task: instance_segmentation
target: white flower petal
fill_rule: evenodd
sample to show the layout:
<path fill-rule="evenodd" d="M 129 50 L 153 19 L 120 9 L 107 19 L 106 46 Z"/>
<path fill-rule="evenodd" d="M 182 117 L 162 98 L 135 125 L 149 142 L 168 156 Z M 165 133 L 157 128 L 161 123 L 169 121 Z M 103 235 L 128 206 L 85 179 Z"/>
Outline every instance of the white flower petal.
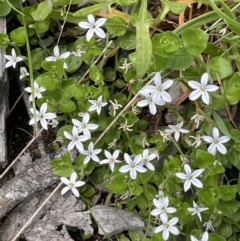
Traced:
<path fill-rule="evenodd" d="M 206 86 L 208 82 L 209 78 L 208 74 L 206 71 L 201 77 L 201 84 L 204 86 Z"/>
<path fill-rule="evenodd" d="M 74 186 L 72 189 L 71 189 L 73 194 L 74 194 L 75 197 L 79 197 L 80 195 L 78 191 Z"/>
<path fill-rule="evenodd" d="M 96 30 L 95 28 L 95 32 L 97 36 L 103 39 L 106 38 L 106 34 L 105 33 L 101 28 L 97 28 Z"/>
<path fill-rule="evenodd" d="M 71 189 L 69 188 L 71 187 L 68 186 L 64 187 L 61 191 L 61 195 L 63 195 L 69 190 Z"/>

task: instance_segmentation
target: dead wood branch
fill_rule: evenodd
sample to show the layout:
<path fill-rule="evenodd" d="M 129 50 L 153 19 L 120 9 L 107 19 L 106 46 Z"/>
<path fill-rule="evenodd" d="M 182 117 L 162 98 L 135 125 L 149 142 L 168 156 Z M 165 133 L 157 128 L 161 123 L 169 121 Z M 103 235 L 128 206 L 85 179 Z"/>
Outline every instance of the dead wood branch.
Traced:
<path fill-rule="evenodd" d="M 74 197 L 71 192 L 70 192 L 63 196 L 57 191 L 54 196 L 41 210 L 28 228 L 21 236 L 28 241 L 50 241 L 54 240 L 65 241 L 73 241 L 68 232 L 70 230 L 78 229 L 83 230 L 84 234 L 93 234 L 93 230 L 91 226 L 91 221 L 89 211 L 85 211 L 85 205 Z M 44 201 L 48 197 L 52 191 L 52 188 L 35 194 L 27 199 L 11 212 L 0 229 L 1 241 L 11 241 L 15 235 L 21 228 L 31 217 L 35 211 Z"/>
<path fill-rule="evenodd" d="M 4 55 L 5 53 L 5 49 L 1 48 L 0 51 L 0 60 L 1 58 L 0 67 L 0 97 L 1 95 L 0 102 L 0 168 L 4 168 L 6 166 L 7 162 L 7 154 L 6 125 L 6 114 L 8 110 L 8 92 L 9 86 L 7 76 L 5 69 L 5 59 Z M 6 22 L 5 18 L 0 18 L 0 33 L 6 33 Z"/>
<path fill-rule="evenodd" d="M 16 206 L 30 196 L 36 193 L 46 189 L 55 184 L 59 181 L 59 177 L 54 175 L 52 169 L 49 165 L 49 162 L 55 158 L 61 158 L 64 153 L 68 151 L 67 148 L 63 147 L 54 155 L 49 155 L 45 157 L 38 159 L 31 165 L 21 172 L 16 176 L 7 182 L 0 191 L 0 218 L 4 216 Z M 72 153 L 74 159 L 76 154 L 77 153 Z"/>

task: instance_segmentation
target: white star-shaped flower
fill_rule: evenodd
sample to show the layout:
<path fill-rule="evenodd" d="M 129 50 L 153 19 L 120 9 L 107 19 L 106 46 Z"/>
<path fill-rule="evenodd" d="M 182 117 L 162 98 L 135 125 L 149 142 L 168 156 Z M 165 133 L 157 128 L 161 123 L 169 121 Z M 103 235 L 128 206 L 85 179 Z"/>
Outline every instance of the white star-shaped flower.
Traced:
<path fill-rule="evenodd" d="M 96 162 L 100 162 L 100 160 L 98 156 L 96 155 L 98 154 L 103 150 L 101 149 L 95 149 L 94 151 L 94 146 L 93 142 L 90 142 L 88 148 L 88 150 L 81 151 L 81 152 L 83 155 L 87 155 L 86 156 L 83 163 L 84 165 L 88 163 L 91 159 Z"/>
<path fill-rule="evenodd" d="M 66 185 L 68 186 L 64 187 L 61 191 L 62 196 L 63 195 L 69 190 L 71 190 L 73 194 L 77 197 L 81 196 L 79 194 L 79 190 L 78 192 L 77 187 L 83 186 L 86 183 L 82 181 L 76 181 L 77 179 L 77 173 L 75 172 L 73 172 L 70 177 L 70 180 L 66 179 L 68 178 L 62 177 L 60 178 L 61 182 L 65 184 Z"/>
<path fill-rule="evenodd" d="M 50 56 L 45 58 L 45 61 L 49 62 L 53 61 L 53 62 L 61 59 L 65 59 L 69 57 L 71 53 L 69 52 L 68 51 L 62 54 L 60 54 L 60 51 L 58 46 L 55 46 L 53 50 L 54 54 L 54 56 Z M 67 63 L 66 65 L 65 61 L 63 66 L 66 70 L 68 68 Z"/>
<path fill-rule="evenodd" d="M 68 150 L 71 150 L 76 146 L 79 151 L 79 152 L 83 152 L 84 150 L 84 148 L 82 142 L 83 142 L 89 139 L 89 137 L 84 135 L 79 135 L 78 131 L 76 126 L 73 126 L 72 133 L 72 135 L 70 134 L 66 131 L 64 131 L 64 134 L 67 139 L 71 140 L 71 141 L 68 145 Z"/>
<path fill-rule="evenodd" d="M 181 128 L 183 125 L 183 121 L 179 123 L 178 123 L 175 125 L 167 125 L 171 128 L 169 129 L 167 129 L 164 131 L 171 134 L 174 133 L 174 137 L 176 141 L 178 141 L 180 137 L 180 133 L 187 133 L 190 131 L 182 128 Z"/>
<path fill-rule="evenodd" d="M 189 211 L 193 213 L 190 215 L 194 215 L 197 214 L 201 222 L 202 222 L 201 213 L 202 212 L 209 209 L 210 208 L 200 207 L 194 202 L 196 201 L 193 201 L 193 207 L 188 208 L 188 212 Z"/>
<path fill-rule="evenodd" d="M 88 101 L 92 104 L 88 110 L 88 111 L 92 111 L 96 110 L 98 114 L 99 115 L 100 115 L 101 109 L 102 107 L 107 105 L 107 102 L 103 102 L 102 99 L 102 95 L 98 97 L 97 101 L 95 100 L 90 100 Z"/>
<path fill-rule="evenodd" d="M 213 221 L 212 219 L 209 219 L 207 223 L 206 221 L 203 225 L 205 228 L 206 226 L 206 231 L 210 230 L 211 231 L 213 232 L 214 230 L 213 225 L 212 227 Z"/>
<path fill-rule="evenodd" d="M 20 78 L 19 76 L 20 80 L 27 76 L 29 76 L 29 74 L 26 68 L 24 67 L 20 67 Z"/>
<path fill-rule="evenodd" d="M 185 192 L 190 189 L 190 188 L 192 184 L 197 187 L 200 188 L 204 187 L 203 186 L 202 182 L 196 178 L 199 176 L 200 176 L 205 169 L 204 168 L 198 169 L 193 172 L 188 164 L 185 164 L 184 167 L 185 173 L 176 173 L 176 175 L 178 178 L 186 180 L 184 184 L 184 190 Z"/>
<path fill-rule="evenodd" d="M 46 89 L 38 85 L 38 84 L 35 80 L 34 83 L 34 97 L 38 99 L 41 98 L 42 98 L 42 94 L 41 93 L 45 91 L 46 91 Z M 25 90 L 26 91 L 29 93 L 32 93 L 32 89 L 31 87 L 26 87 Z M 29 96 L 29 101 L 32 101 L 33 97 L 32 99 L 32 94 Z"/>
<path fill-rule="evenodd" d="M 157 158 L 157 155 L 155 153 L 149 154 L 149 150 L 147 149 L 145 149 L 142 154 L 142 161 L 141 159 L 142 164 L 146 166 L 149 170 L 154 171 L 155 169 L 155 168 L 152 164 L 151 162 L 150 164 L 151 161 Z"/>
<path fill-rule="evenodd" d="M 115 103 L 113 101 L 109 100 L 110 103 L 112 104 L 111 107 L 113 110 L 113 116 L 117 115 L 116 114 L 116 110 L 119 110 L 117 109 L 122 108 L 122 106 L 120 103 L 119 105 L 116 99 L 114 99 Z"/>
<path fill-rule="evenodd" d="M 201 140 L 203 137 L 199 135 L 201 134 L 197 134 L 195 138 L 195 136 L 188 136 L 194 139 L 195 140 L 194 143 L 191 143 L 191 146 L 194 146 L 195 144 L 195 148 L 198 148 L 201 144 Z"/>
<path fill-rule="evenodd" d="M 52 119 L 51 122 L 47 123 L 53 127 L 51 128 L 56 128 L 59 123 L 56 119 Z"/>
<path fill-rule="evenodd" d="M 12 55 L 4 55 L 5 57 L 8 61 L 5 65 L 5 68 L 7 68 L 11 66 L 13 66 L 13 68 L 15 68 L 18 61 L 19 62 L 23 60 L 23 58 L 21 57 L 16 56 L 16 53 L 14 48 L 12 48 L 12 52 L 11 50 Z"/>
<path fill-rule="evenodd" d="M 175 217 L 168 221 L 168 219 L 165 215 L 161 215 L 160 217 L 162 222 L 162 224 L 155 229 L 154 232 L 155 233 L 163 232 L 162 236 L 164 240 L 168 240 L 169 238 L 169 234 L 171 233 L 175 235 L 178 235 L 180 233 L 176 226 L 175 227 L 176 223 L 177 225 L 178 219 L 179 218 Z"/>
<path fill-rule="evenodd" d="M 219 87 L 214 85 L 207 85 L 208 81 L 209 78 L 208 73 L 204 73 L 201 77 L 201 83 L 200 83 L 196 81 L 188 81 L 188 85 L 193 89 L 195 90 L 189 95 L 189 99 L 191 100 L 195 100 L 199 98 L 201 96 L 204 103 L 208 105 L 209 103 L 209 93 L 207 92 L 213 92 L 219 89 Z"/>
<path fill-rule="evenodd" d="M 167 213 L 173 213 L 177 211 L 177 209 L 172 207 L 168 207 L 169 203 L 169 201 L 168 197 L 163 197 L 158 200 L 155 198 L 153 199 L 153 203 L 155 206 L 157 208 L 151 211 L 151 215 L 155 216 L 164 215 L 167 217 Z"/>
<path fill-rule="evenodd" d="M 140 90 L 139 93 L 140 94 L 145 97 L 145 99 L 138 102 L 137 105 L 137 106 L 142 107 L 144 107 L 148 105 L 149 106 L 149 110 L 152 115 L 154 115 L 158 112 L 157 111 L 156 103 L 154 103 L 153 98 L 153 93 L 149 94 L 149 93 L 143 90 Z"/>
<path fill-rule="evenodd" d="M 90 119 L 90 115 L 88 113 L 84 113 L 83 118 L 81 123 L 80 121 L 76 119 L 72 119 L 73 124 L 77 127 L 79 133 L 83 132 L 83 135 L 88 136 L 90 139 L 91 137 L 90 129 L 91 130 L 95 130 L 97 129 L 99 125 L 95 124 L 88 124 L 88 123 Z"/>
<path fill-rule="evenodd" d="M 40 108 L 40 111 L 36 110 L 36 121 L 37 123 L 40 119 L 40 123 L 41 125 L 44 129 L 48 130 L 48 122 L 45 120 L 50 120 L 55 118 L 57 117 L 55 113 L 46 113 L 47 111 L 47 103 L 43 103 Z M 35 124 L 35 118 L 33 118 L 29 121 L 29 125 L 31 125 Z M 31 113 L 34 114 L 34 112 L 33 108 L 30 108 Z"/>
<path fill-rule="evenodd" d="M 107 159 L 105 159 L 101 161 L 100 160 L 100 164 L 109 164 L 109 166 L 112 172 L 114 171 L 115 163 L 119 163 L 122 161 L 117 160 L 118 157 L 120 152 L 119 150 L 115 150 L 113 154 L 112 154 L 106 150 L 105 149 L 104 153 Z"/>
<path fill-rule="evenodd" d="M 199 240 L 193 236 L 191 234 L 191 241 L 208 241 L 209 237 L 209 235 L 207 231 L 205 231 L 202 236 L 203 237 L 199 239 Z"/>
<path fill-rule="evenodd" d="M 196 124 L 196 130 L 199 126 L 200 122 L 204 121 L 204 117 L 202 115 L 196 114 L 190 118 L 192 119 L 190 120 L 194 120 L 194 121 Z"/>
<path fill-rule="evenodd" d="M 162 106 L 167 102 L 169 103 L 172 102 L 172 97 L 165 91 L 172 86 L 173 82 L 173 80 L 168 80 L 162 83 L 161 76 L 159 72 L 157 72 L 154 77 L 153 79 L 154 79 L 155 86 L 151 85 L 148 85 L 144 86 L 142 90 L 143 90 L 149 93 L 152 93 L 152 98 L 154 103 L 159 105 Z"/>
<path fill-rule="evenodd" d="M 106 35 L 105 33 L 100 27 L 104 25 L 104 24 L 107 20 L 107 18 L 99 18 L 95 23 L 95 19 L 93 15 L 91 14 L 87 16 L 88 20 L 88 22 L 83 21 L 78 23 L 79 26 L 84 29 L 88 29 L 86 36 L 87 41 L 89 42 L 92 37 L 93 37 L 94 33 L 99 37 L 103 39 L 107 36 Z"/>
<path fill-rule="evenodd" d="M 133 161 L 130 156 L 126 153 L 124 155 L 124 158 L 127 163 L 127 165 L 122 166 L 119 170 L 119 172 L 125 173 L 130 171 L 130 175 L 131 179 L 135 180 L 137 177 L 137 172 L 143 173 L 147 171 L 148 170 L 141 165 L 141 161 L 142 157 L 141 154 L 137 155 L 134 159 Z"/>
<path fill-rule="evenodd" d="M 117 129 L 122 129 L 124 131 L 131 131 L 133 130 L 129 128 L 131 127 L 134 125 L 132 124 L 133 125 L 128 125 L 128 123 L 126 122 L 128 122 L 126 118 L 125 123 L 121 123 L 120 127 Z"/>
<path fill-rule="evenodd" d="M 213 137 L 207 136 L 204 135 L 203 138 L 207 143 L 211 143 L 209 147 L 208 148 L 208 152 L 214 155 L 215 155 L 217 150 L 222 154 L 226 154 L 227 152 L 227 151 L 226 147 L 222 144 L 228 142 L 230 139 L 230 137 L 226 136 L 219 137 L 219 132 L 218 128 L 214 127 L 213 130 Z"/>
<path fill-rule="evenodd" d="M 125 71 L 124 74 L 127 73 L 128 70 L 131 69 L 132 64 L 131 63 L 127 63 L 127 59 L 125 59 L 123 64 L 121 64 L 123 65 L 117 68 L 121 69 Z"/>

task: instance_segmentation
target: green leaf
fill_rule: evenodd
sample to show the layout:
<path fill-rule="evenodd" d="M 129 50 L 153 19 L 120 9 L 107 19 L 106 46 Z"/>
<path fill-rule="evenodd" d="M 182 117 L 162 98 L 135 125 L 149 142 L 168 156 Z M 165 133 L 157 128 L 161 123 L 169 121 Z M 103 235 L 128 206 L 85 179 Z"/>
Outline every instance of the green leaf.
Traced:
<path fill-rule="evenodd" d="M 229 137 L 231 137 L 231 135 L 228 130 L 224 122 L 220 116 L 219 116 L 214 110 L 212 114 L 215 121 L 217 125 L 219 130 L 225 135 Z"/>
<path fill-rule="evenodd" d="M 143 192 L 146 198 L 151 201 L 154 199 L 157 194 L 157 190 L 156 189 L 153 185 L 147 184 L 148 185 L 144 185 L 143 188 Z"/>
<path fill-rule="evenodd" d="M 127 31 L 124 36 L 119 37 L 118 41 L 118 45 L 121 46 L 119 47 L 125 50 L 132 50 L 136 48 L 136 32 L 134 31 Z"/>
<path fill-rule="evenodd" d="M 186 49 L 191 55 L 195 56 L 202 53 L 205 49 L 207 46 L 208 38 L 209 38 L 208 34 L 203 31 L 204 30 L 192 28 L 188 28 L 183 31 L 181 35 L 183 42 L 184 45 Z"/>
<path fill-rule="evenodd" d="M 238 210 L 240 206 L 240 202 L 236 201 L 222 201 L 218 203 L 218 209 L 222 214 L 224 216 L 232 215 Z"/>
<path fill-rule="evenodd" d="M 71 89 L 72 91 L 72 88 L 76 87 L 76 85 L 77 79 L 72 77 L 73 78 L 70 78 L 66 80 L 62 81 L 61 85 L 62 89 L 62 97 L 69 98 L 69 99 L 73 97 L 72 94 Z"/>
<path fill-rule="evenodd" d="M 147 8 L 148 4 L 146 0 L 141 2 L 140 10 L 137 23 L 136 24 L 136 59 L 138 60 L 136 66 L 137 78 L 142 78 L 146 73 L 149 67 L 151 61 L 152 53 L 152 45 L 149 32 L 149 26 L 151 22 L 152 19 L 147 19 Z"/>
<path fill-rule="evenodd" d="M 112 17 L 108 19 L 105 24 L 106 29 L 108 30 L 111 35 L 116 36 L 123 36 L 126 32 L 126 26 L 125 22 L 122 18 L 118 17 Z"/>
<path fill-rule="evenodd" d="M 122 120 L 121 118 L 122 122 L 126 122 L 124 120 L 128 119 L 127 120 L 128 125 L 132 125 L 138 122 L 139 118 L 132 112 L 126 112 L 123 116 Z"/>
<path fill-rule="evenodd" d="M 72 96 L 76 99 L 80 101 L 85 100 L 88 95 L 89 95 L 91 90 L 89 86 L 84 84 L 82 85 L 78 85 L 74 86 L 71 88 Z"/>
<path fill-rule="evenodd" d="M 137 180 L 136 178 L 137 183 L 142 184 L 146 184 L 151 177 L 154 173 L 155 172 L 149 171 L 148 171 L 144 173 L 138 173 L 137 176 Z"/>
<path fill-rule="evenodd" d="M 0 34 L 0 47 L 7 48 L 10 41 L 10 40 L 7 34 L 1 33 Z"/>
<path fill-rule="evenodd" d="M 96 13 L 97 12 L 101 10 L 106 8 L 107 6 L 106 1 L 104 0 L 104 2 L 95 4 L 91 6 L 82 8 L 74 13 L 73 12 L 73 17 L 84 17 L 90 14 Z M 69 0 L 65 1 L 66 0 L 56 0 L 54 1 L 61 2 L 67 2 L 63 5 L 67 5 L 69 4 Z M 112 0 L 110 0 L 108 1 L 109 5 L 111 4 Z M 78 2 L 79 4 L 79 1 Z"/>
<path fill-rule="evenodd" d="M 239 156 L 239 152 L 232 148 L 231 147 L 228 151 L 227 156 L 230 163 L 240 170 L 240 165 Z"/>
<path fill-rule="evenodd" d="M 46 0 L 38 4 L 38 6 L 36 10 L 37 11 L 32 12 L 31 16 L 33 17 L 34 21 L 42 21 L 46 19 L 51 12 L 53 7 L 53 1 L 51 0 Z"/>
<path fill-rule="evenodd" d="M 57 88 L 59 84 L 55 79 L 55 77 L 52 73 L 48 72 L 46 72 L 42 74 L 37 77 L 36 82 L 41 86 L 48 90 L 53 90 Z"/>
<path fill-rule="evenodd" d="M 166 183 L 165 184 L 165 188 L 167 192 L 171 195 L 172 195 L 176 193 L 181 191 L 182 189 L 181 185 L 178 183 L 176 179 L 171 179 Z"/>
<path fill-rule="evenodd" d="M 44 61 L 43 57 L 43 53 L 41 48 L 37 48 L 31 51 L 32 61 L 32 66 L 34 70 L 37 70 L 41 69 L 42 65 L 41 67 L 41 63 Z"/>
<path fill-rule="evenodd" d="M 240 98 L 240 72 L 236 72 L 231 78 L 231 79 L 226 82 L 227 86 L 226 91 L 226 97 L 231 105 L 237 104 L 239 102 Z"/>
<path fill-rule="evenodd" d="M 177 15 L 183 12 L 187 7 L 187 4 L 183 2 L 182 3 L 180 2 L 181 3 L 176 2 L 172 2 L 168 0 L 162 0 L 163 3 L 165 8 L 169 9 L 167 10 L 172 12 Z"/>
<path fill-rule="evenodd" d="M 208 165 L 207 170 L 208 168 L 208 174 L 209 176 L 217 174 L 222 173 L 225 171 L 224 167 L 222 166 L 220 162 L 216 162 L 216 163 Z"/>
<path fill-rule="evenodd" d="M 153 53 L 154 53 L 161 56 L 166 57 L 170 56 L 174 52 L 180 47 L 180 40 L 178 36 L 178 35 L 168 31 L 160 34 L 155 34 L 152 39 L 152 43 Z"/>
<path fill-rule="evenodd" d="M 25 45 L 26 35 L 25 29 L 24 27 L 20 27 L 16 29 L 15 29 L 12 31 L 11 31 L 10 35 L 11 41 L 15 43 L 17 46 L 21 46 Z"/>
<path fill-rule="evenodd" d="M 63 126 L 59 129 L 57 133 L 57 137 L 61 137 L 65 139 L 66 139 L 65 134 L 64 136 L 64 131 L 66 131 L 71 134 L 72 134 L 72 129 L 73 127 L 69 125 L 64 125 L 66 126 Z"/>
<path fill-rule="evenodd" d="M 89 75 L 90 79 L 94 81 L 96 85 L 102 85 L 104 84 L 103 80 L 103 76 L 101 72 L 98 67 L 94 64 L 92 64 L 90 68 L 90 70 Z"/>
<path fill-rule="evenodd" d="M 217 14 L 222 18 L 224 19 L 224 20 L 228 25 L 228 27 L 238 35 L 240 35 L 240 30 L 239 32 L 240 27 L 240 23 L 238 22 L 234 19 L 233 19 L 227 15 L 221 10 L 220 10 L 214 2 L 213 0 L 209 0 L 209 2 L 208 2 L 212 7 L 216 13 Z M 225 7 L 226 10 L 227 5 L 222 3 Z M 229 11 L 231 11 L 230 9 Z"/>
<path fill-rule="evenodd" d="M 94 188 L 90 185 L 89 184 L 85 184 L 82 188 L 83 188 L 83 191 L 80 192 L 80 195 L 83 197 L 92 197 L 95 193 L 96 192 Z"/>
<path fill-rule="evenodd" d="M 5 1 L 1 1 L 0 4 L 0 17 L 4 17 L 8 15 L 11 11 L 11 6 Z"/>
<path fill-rule="evenodd" d="M 200 149 L 198 149 L 196 154 L 196 158 L 197 166 L 201 168 L 206 168 L 209 164 L 213 164 L 215 160 L 215 157 L 211 154 L 205 151 L 203 151 Z"/>
<path fill-rule="evenodd" d="M 65 177 L 69 177 L 74 171 L 73 167 L 58 167 L 54 169 L 53 174 L 58 176 Z"/>
<path fill-rule="evenodd" d="M 226 239 L 219 235 L 214 233 L 210 233 L 212 234 L 209 234 L 209 238 L 208 241 L 226 241 Z"/>
<path fill-rule="evenodd" d="M 34 24 L 36 32 L 40 34 L 43 33 L 47 32 L 49 28 L 50 22 L 50 20 L 48 19 L 46 19 L 42 21 L 35 22 L 35 26 Z"/>
<path fill-rule="evenodd" d="M 181 49 L 181 48 L 174 52 L 174 54 L 167 58 L 165 58 L 166 63 L 165 65 L 169 68 L 167 69 L 178 70 L 182 70 L 187 68 L 191 66 L 193 59 L 194 58 L 190 55 L 188 53 L 185 49 Z"/>
<path fill-rule="evenodd" d="M 136 196 L 141 194 L 142 192 L 142 187 L 139 185 L 134 181 L 135 182 L 130 183 L 129 185 L 129 189 L 130 195 L 135 195 Z"/>
<path fill-rule="evenodd" d="M 67 64 L 68 68 L 67 67 L 66 72 L 71 73 L 73 73 L 79 69 L 82 64 L 83 60 L 82 62 L 82 58 L 74 55 L 70 55 L 66 60 L 65 58 L 65 63 Z"/>
<path fill-rule="evenodd" d="M 138 208 L 143 209 L 147 209 L 149 205 L 148 206 L 148 201 L 144 195 L 140 195 L 136 197 L 136 203 L 138 207 Z"/>
<path fill-rule="evenodd" d="M 221 237 L 226 238 L 227 238 L 231 236 L 233 232 L 231 226 L 227 224 L 221 224 L 218 228 L 218 233 Z"/>
<path fill-rule="evenodd" d="M 230 61 L 226 60 L 225 58 L 219 57 L 212 57 L 214 58 L 210 59 L 209 63 L 208 67 L 209 66 L 211 73 L 211 75 L 212 79 L 216 80 L 217 79 L 216 72 L 221 80 L 233 74 L 233 69 Z"/>
<path fill-rule="evenodd" d="M 103 74 L 104 78 L 106 82 L 111 82 L 115 80 L 116 78 L 116 74 L 113 68 L 111 67 L 106 67 L 105 69 L 104 67 Z"/>
<path fill-rule="evenodd" d="M 58 60 L 53 62 L 52 60 L 51 62 L 43 61 L 42 64 L 41 63 L 43 69 L 48 70 L 55 73 L 58 77 L 60 80 L 64 74 L 64 70 L 63 68 L 64 60 L 62 59 Z"/>
<path fill-rule="evenodd" d="M 218 200 L 219 195 L 219 191 L 217 187 L 216 189 L 213 185 L 206 185 L 206 186 L 201 189 L 202 190 L 197 191 L 197 195 L 201 198 L 202 201 L 210 205 L 211 205 L 217 202 Z"/>
<path fill-rule="evenodd" d="M 143 241 L 142 237 L 138 232 L 131 230 L 129 231 L 128 232 L 130 237 L 132 241 Z"/>
<path fill-rule="evenodd" d="M 222 185 L 218 187 L 220 188 L 219 189 L 222 200 L 227 201 L 229 201 L 235 198 L 237 191 L 237 185 Z"/>
<path fill-rule="evenodd" d="M 73 112 L 76 108 L 76 107 L 75 103 L 71 100 L 65 97 L 62 97 L 58 102 L 57 104 L 58 112 L 62 112 L 66 113 Z"/>
<path fill-rule="evenodd" d="M 119 174 L 112 179 L 114 180 L 111 180 L 111 182 L 107 184 L 107 188 L 113 192 L 119 194 L 123 194 L 128 190 L 128 186 L 126 182 L 123 181 L 125 175 L 121 174 Z"/>

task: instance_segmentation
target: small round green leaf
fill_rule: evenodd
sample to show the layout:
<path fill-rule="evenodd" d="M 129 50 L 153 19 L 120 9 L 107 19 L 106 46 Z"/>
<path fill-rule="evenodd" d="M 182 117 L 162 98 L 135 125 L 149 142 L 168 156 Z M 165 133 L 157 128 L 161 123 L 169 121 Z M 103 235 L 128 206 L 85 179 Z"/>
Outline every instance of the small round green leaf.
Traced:
<path fill-rule="evenodd" d="M 194 56 L 200 54 L 206 49 L 209 35 L 203 31 L 204 30 L 192 28 L 188 28 L 183 31 L 181 35 L 185 47 L 188 52 L 189 53 Z"/>
<path fill-rule="evenodd" d="M 136 32 L 134 31 L 127 31 L 125 35 L 120 37 L 119 36 L 119 40 L 118 43 L 121 48 L 125 50 L 132 50 L 136 48 Z"/>
<path fill-rule="evenodd" d="M 233 74 L 233 70 L 231 62 L 224 58 L 220 57 L 213 57 L 209 62 L 209 67 L 211 71 L 211 75 L 212 79 L 216 80 L 217 78 L 216 74 L 218 74 L 219 78 L 222 79 L 227 77 Z"/>
<path fill-rule="evenodd" d="M 158 55 L 166 57 L 171 55 L 174 52 L 180 47 L 180 41 L 179 36 L 171 32 L 165 32 L 160 34 L 155 34 L 153 38 L 152 39 L 152 43 L 153 53 L 157 54 Z"/>
<path fill-rule="evenodd" d="M 15 43 L 17 46 L 21 46 L 25 45 L 26 35 L 26 33 L 24 27 L 20 27 L 16 29 L 15 29 L 12 31 L 11 31 L 10 35 L 11 41 Z"/>
<path fill-rule="evenodd" d="M 73 111 L 77 108 L 76 107 L 75 103 L 71 100 L 67 98 L 63 97 L 64 98 L 61 98 L 57 104 L 58 111 L 61 112 L 68 113 Z"/>
<path fill-rule="evenodd" d="M 125 22 L 122 18 L 118 17 L 113 17 L 111 18 L 110 18 L 106 21 L 105 26 L 109 32 L 111 34 L 115 36 L 123 36 L 126 32 L 126 26 Z"/>
<path fill-rule="evenodd" d="M 54 74 L 53 74 L 49 72 L 46 72 L 42 74 L 37 77 L 36 82 L 41 86 L 48 90 L 53 90 L 57 88 L 59 84 L 57 80 L 55 78 Z"/>
<path fill-rule="evenodd" d="M 4 17 L 8 15 L 11 11 L 11 7 L 6 1 L 2 1 L 0 4 L 0 17 Z"/>

